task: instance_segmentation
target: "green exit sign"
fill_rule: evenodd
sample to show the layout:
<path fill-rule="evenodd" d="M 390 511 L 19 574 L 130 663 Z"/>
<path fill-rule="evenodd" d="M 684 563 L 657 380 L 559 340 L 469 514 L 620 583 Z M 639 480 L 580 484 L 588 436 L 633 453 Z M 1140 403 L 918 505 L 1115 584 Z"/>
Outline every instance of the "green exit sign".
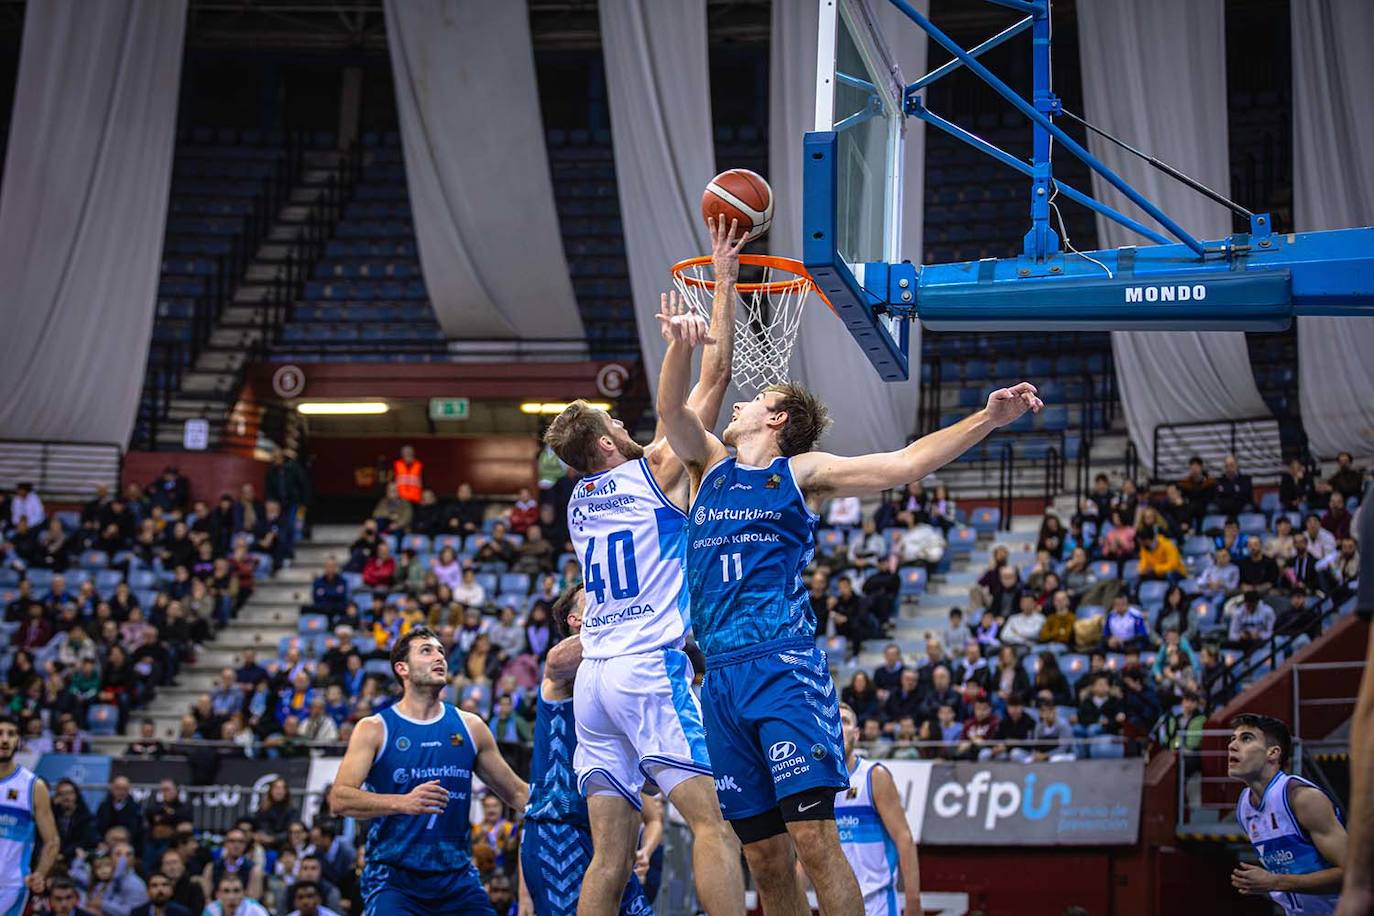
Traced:
<path fill-rule="evenodd" d="M 429 417 L 433 420 L 465 420 L 469 418 L 469 398 L 432 398 L 429 402 Z"/>

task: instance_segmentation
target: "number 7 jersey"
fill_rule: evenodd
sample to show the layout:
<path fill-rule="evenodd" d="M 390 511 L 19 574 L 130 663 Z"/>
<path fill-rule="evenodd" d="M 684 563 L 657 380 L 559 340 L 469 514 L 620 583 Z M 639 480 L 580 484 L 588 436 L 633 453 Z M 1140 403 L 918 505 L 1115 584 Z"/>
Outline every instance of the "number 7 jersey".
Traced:
<path fill-rule="evenodd" d="M 603 659 L 682 646 L 689 623 L 689 609 L 685 578 L 686 515 L 668 500 L 653 478 L 646 459 L 641 458 L 578 481 L 568 507 L 568 524 L 575 550 L 581 565 L 587 602 L 580 636 L 584 658 Z"/>

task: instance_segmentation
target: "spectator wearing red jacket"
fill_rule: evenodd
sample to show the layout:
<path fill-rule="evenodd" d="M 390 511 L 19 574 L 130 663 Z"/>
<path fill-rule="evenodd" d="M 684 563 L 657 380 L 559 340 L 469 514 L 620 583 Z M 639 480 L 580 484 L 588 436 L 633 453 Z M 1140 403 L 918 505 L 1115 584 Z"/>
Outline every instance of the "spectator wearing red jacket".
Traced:
<path fill-rule="evenodd" d="M 510 531 L 523 536 L 531 525 L 538 523 L 539 519 L 539 503 L 533 499 L 529 488 L 523 487 L 519 492 L 517 501 L 509 513 Z"/>
<path fill-rule="evenodd" d="M 375 589 L 389 589 L 394 583 L 396 571 L 396 560 L 391 554 L 390 546 L 387 542 L 383 541 L 378 544 L 376 554 L 365 563 L 362 573 L 364 582 L 367 587 Z"/>

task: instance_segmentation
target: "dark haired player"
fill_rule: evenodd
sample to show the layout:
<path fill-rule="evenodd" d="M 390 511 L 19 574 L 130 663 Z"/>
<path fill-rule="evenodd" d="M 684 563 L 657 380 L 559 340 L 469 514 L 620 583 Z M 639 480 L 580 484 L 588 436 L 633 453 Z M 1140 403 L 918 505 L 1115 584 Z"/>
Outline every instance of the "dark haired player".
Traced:
<path fill-rule="evenodd" d="M 1262 866 L 1243 863 L 1232 873 L 1232 885 L 1245 894 L 1267 894 L 1287 913 L 1308 916 L 1336 913 L 1346 855 L 1346 832 L 1340 810 L 1324 791 L 1304 778 L 1285 772 L 1293 745 L 1288 727 L 1276 718 L 1246 713 L 1232 719 L 1233 735 L 1228 745 L 1228 776 L 1246 784 L 1238 803 L 1237 818 L 1260 857 Z"/>
<path fill-rule="evenodd" d="M 586 799 L 578 792 L 572 757 L 577 743 L 572 701 L 574 681 L 581 658 L 581 645 L 576 636 L 581 628 L 586 596 L 580 584 L 566 589 L 553 606 L 554 630 L 562 640 L 549 651 L 537 700 L 532 757 L 530 764 L 531 784 L 520 848 L 521 874 L 537 916 L 572 916 L 577 912 L 582 879 L 592 860 L 593 850 Z M 619 903 L 621 916 L 652 916 L 653 911 L 637 876 L 632 873 Z"/>
<path fill-rule="evenodd" d="M 358 722 L 329 796 L 334 815 L 374 819 L 367 836 L 367 862 L 361 878 L 365 914 L 495 914 L 470 857 L 469 833 L 472 777 L 475 772 L 507 805 L 521 811 L 528 799 L 528 787 L 506 764 L 486 723 L 440 699 L 449 677 L 444 647 L 432 630 L 417 626 L 395 642 L 389 654 L 393 673 L 405 692 L 396 704 Z"/>
<path fill-rule="evenodd" d="M 693 631 L 708 660 L 702 698 L 709 755 L 718 785 L 736 787 L 719 793 L 723 812 L 738 834 L 768 912 L 806 912 L 793 872 L 794 846 L 816 890 L 822 912 L 837 916 L 863 913 L 863 900 L 853 870 L 843 854 L 835 820 L 835 793 L 849 786 L 836 693 L 824 652 L 815 646 L 816 623 L 802 575 L 813 557 L 817 515 L 812 507 L 831 497 L 864 495 L 916 481 L 949 462 L 996 429 L 1043 405 L 1029 382 L 993 391 L 984 410 L 897 451 L 850 458 L 812 451 L 828 420 L 823 404 L 798 384 L 771 385 L 751 401 L 736 403 L 721 439 L 714 438 L 687 404 L 692 348 L 711 339 L 700 317 L 682 314 L 668 301 L 659 321 L 669 344 L 661 372 L 656 406 L 671 446 L 688 470 L 692 503 L 688 514 L 687 577 Z"/>
<path fill-rule="evenodd" d="M 42 894 L 46 888 L 47 876 L 59 857 L 60 842 L 52 811 L 47 784 L 30 770 L 16 763 L 14 759 L 20 744 L 20 729 L 17 721 L 9 716 L 0 716 L 0 914 L 24 913 L 29 894 Z M 43 842 L 37 866 L 29 871 L 36 832 Z"/>

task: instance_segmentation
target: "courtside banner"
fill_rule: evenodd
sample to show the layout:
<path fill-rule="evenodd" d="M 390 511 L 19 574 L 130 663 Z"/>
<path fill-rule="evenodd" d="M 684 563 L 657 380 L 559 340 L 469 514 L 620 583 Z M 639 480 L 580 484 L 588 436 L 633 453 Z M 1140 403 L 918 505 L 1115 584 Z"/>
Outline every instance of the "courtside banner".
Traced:
<path fill-rule="evenodd" d="M 1140 816 L 1143 758 L 1029 764 L 914 761 L 881 761 L 892 773 L 917 842 L 936 845 L 1080 845 L 1133 844 L 1137 840 Z"/>

